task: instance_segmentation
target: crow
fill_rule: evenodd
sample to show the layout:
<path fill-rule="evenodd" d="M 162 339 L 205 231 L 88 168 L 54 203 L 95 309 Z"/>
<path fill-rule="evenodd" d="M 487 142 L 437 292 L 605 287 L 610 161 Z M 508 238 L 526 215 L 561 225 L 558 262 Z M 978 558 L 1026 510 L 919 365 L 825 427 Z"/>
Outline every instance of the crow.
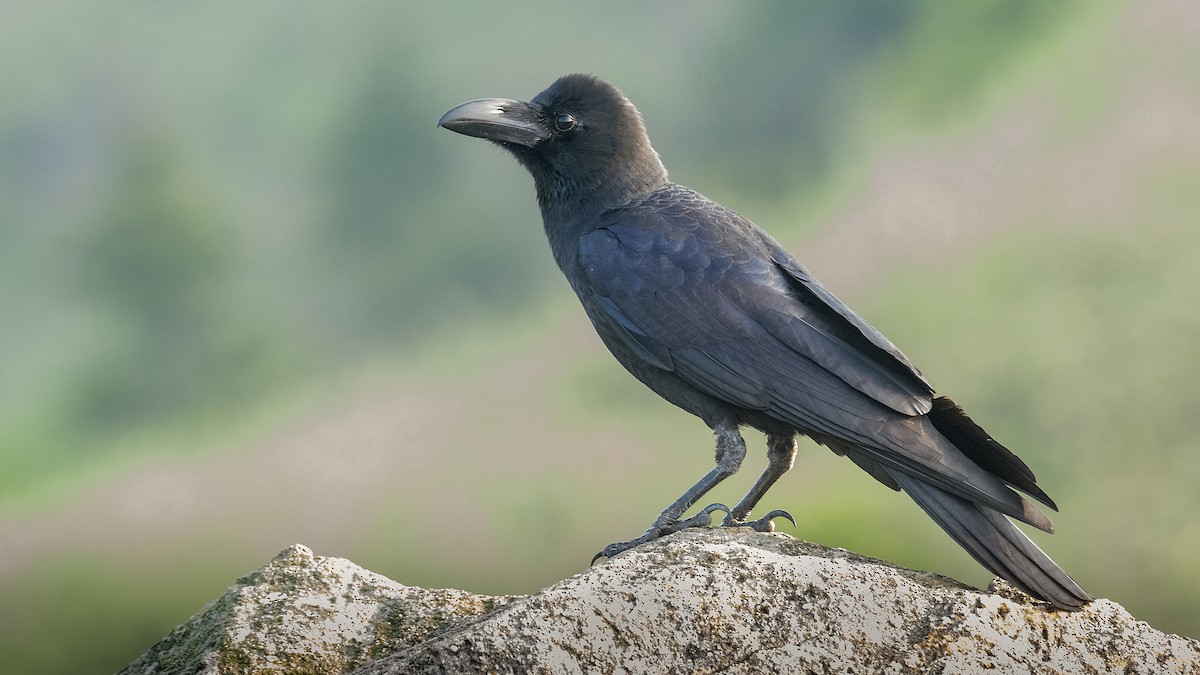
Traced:
<path fill-rule="evenodd" d="M 982 566 L 1033 596 L 1063 610 L 1079 609 L 1092 598 L 1005 516 L 1052 533 L 1051 520 L 1015 489 L 1057 511 L 1027 465 L 970 419 L 950 398 L 941 397 L 895 345 L 826 289 L 773 238 L 748 219 L 686 187 L 673 183 L 648 138 L 641 114 L 618 88 L 589 74 L 564 75 L 528 102 L 494 98 L 473 100 L 450 109 L 437 124 L 454 132 L 491 141 L 506 149 L 532 174 L 544 227 L 554 257 L 604 344 L 630 373 L 664 399 L 700 418 L 716 435 L 716 466 L 662 512 L 642 536 L 609 545 L 593 558 L 609 557 L 682 528 L 711 524 L 712 511 L 725 512 L 723 524 L 772 531 L 774 517 L 792 517 L 779 509 L 751 522 L 750 511 L 793 463 L 799 433 L 846 457 L 889 488 L 904 491 Z M 737 472 L 747 450 L 739 429 L 745 425 L 766 434 L 768 466 L 733 509 L 714 503 L 689 519 L 682 516 L 715 485 Z"/>

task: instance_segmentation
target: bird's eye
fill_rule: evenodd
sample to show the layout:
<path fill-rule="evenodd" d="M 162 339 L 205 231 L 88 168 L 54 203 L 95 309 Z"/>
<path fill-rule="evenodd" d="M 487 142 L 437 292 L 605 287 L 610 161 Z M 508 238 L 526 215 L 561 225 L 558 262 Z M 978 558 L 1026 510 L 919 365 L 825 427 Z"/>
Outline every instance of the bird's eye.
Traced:
<path fill-rule="evenodd" d="M 576 117 L 568 113 L 562 113 L 557 116 L 554 121 L 555 129 L 560 132 L 565 132 L 569 131 L 575 127 L 577 123 Z"/>

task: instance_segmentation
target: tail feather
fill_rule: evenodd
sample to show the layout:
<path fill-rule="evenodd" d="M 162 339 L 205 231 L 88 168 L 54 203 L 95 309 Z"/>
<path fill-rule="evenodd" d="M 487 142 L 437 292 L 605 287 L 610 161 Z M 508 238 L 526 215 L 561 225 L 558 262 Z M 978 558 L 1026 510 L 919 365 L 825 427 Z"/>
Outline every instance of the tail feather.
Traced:
<path fill-rule="evenodd" d="M 939 397 L 933 400 L 933 405 L 928 417 L 936 429 L 965 455 L 979 466 L 1014 487 L 1028 494 L 1052 509 L 1058 510 L 1053 500 L 1037 485 L 1035 475 L 1024 462 L 1007 448 L 995 440 L 983 429 L 966 415 L 962 408 L 947 397 Z"/>
<path fill-rule="evenodd" d="M 978 562 L 993 573 L 1008 581 L 1030 595 L 1044 600 L 1061 609 L 1077 610 L 1093 598 L 1001 513 L 954 495 L 913 476 L 888 469 L 889 474 L 915 502 Z"/>

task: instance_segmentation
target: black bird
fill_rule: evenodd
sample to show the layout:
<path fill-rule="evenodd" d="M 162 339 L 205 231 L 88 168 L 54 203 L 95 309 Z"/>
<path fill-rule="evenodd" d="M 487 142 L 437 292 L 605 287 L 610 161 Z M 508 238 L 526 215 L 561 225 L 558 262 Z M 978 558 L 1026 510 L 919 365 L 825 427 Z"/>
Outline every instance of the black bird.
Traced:
<path fill-rule="evenodd" d="M 1034 596 L 1068 611 L 1082 607 L 1092 598 L 1004 516 L 1010 516 L 1045 531 L 1054 530 L 1050 520 L 1014 488 L 1057 510 L 1024 462 L 991 437 L 948 398 L 935 396 L 927 380 L 889 340 L 830 293 L 791 255 L 756 224 L 692 190 L 673 183 L 648 138 L 640 113 L 616 87 L 590 75 L 566 75 L 528 102 L 503 99 L 476 99 L 449 110 L 437 124 L 452 131 L 493 141 L 513 154 L 533 176 L 544 226 L 554 257 L 605 345 L 627 370 L 666 400 L 701 418 L 716 435 L 716 467 L 661 513 L 643 536 L 610 545 L 596 557 L 611 556 L 671 532 L 709 522 L 714 509 L 727 513 L 723 524 L 772 531 L 772 517 L 792 517 L 779 510 L 747 523 L 752 508 L 794 462 L 796 433 L 804 434 L 849 459 L 887 487 L 904 491 L 984 567 Z M 766 434 L 769 464 L 742 500 L 730 510 L 717 503 L 686 520 L 681 516 L 711 488 L 737 471 L 747 451 L 739 430 L 746 425 Z"/>

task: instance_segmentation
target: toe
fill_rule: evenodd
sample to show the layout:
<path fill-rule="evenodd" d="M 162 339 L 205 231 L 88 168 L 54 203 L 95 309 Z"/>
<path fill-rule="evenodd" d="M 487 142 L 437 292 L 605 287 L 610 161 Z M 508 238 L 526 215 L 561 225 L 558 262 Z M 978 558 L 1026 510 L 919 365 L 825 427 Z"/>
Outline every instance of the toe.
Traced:
<path fill-rule="evenodd" d="M 754 521 L 742 521 L 734 520 L 730 514 L 721 525 L 724 527 L 748 527 L 759 532 L 771 532 L 775 531 L 775 525 L 773 519 L 781 517 L 787 519 L 795 527 L 796 523 L 791 514 L 784 510 L 777 509 Z"/>
<path fill-rule="evenodd" d="M 694 527 L 708 527 L 712 525 L 713 520 L 711 514 L 715 511 L 722 511 L 728 516 L 730 512 L 729 508 L 723 504 L 719 503 L 715 503 L 707 506 L 697 514 L 689 518 L 677 522 L 663 528 L 663 534 L 675 532 Z"/>

